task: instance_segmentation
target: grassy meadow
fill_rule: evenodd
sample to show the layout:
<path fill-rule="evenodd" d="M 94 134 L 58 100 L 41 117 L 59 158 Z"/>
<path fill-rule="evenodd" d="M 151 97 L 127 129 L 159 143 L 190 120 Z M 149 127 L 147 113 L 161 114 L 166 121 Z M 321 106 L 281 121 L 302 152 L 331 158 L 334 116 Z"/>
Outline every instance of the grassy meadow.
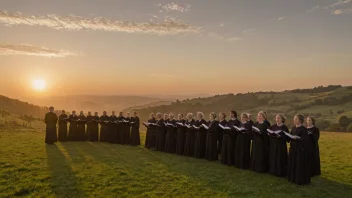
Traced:
<path fill-rule="evenodd" d="M 25 128 L 7 129 L 0 131 L 0 197 L 111 197 L 246 197 L 351 197 L 352 193 L 352 134 L 344 133 L 322 133 L 320 142 L 322 171 L 322 176 L 312 178 L 312 184 L 305 186 L 298 186 L 289 182 L 285 179 L 272 176 L 268 174 L 261 174 L 222 165 L 218 162 L 210 162 L 203 160 L 146 150 L 142 145 L 138 147 L 127 146 L 104 143 L 76 142 L 57 143 L 56 145 L 45 145 L 43 125 L 34 122 L 33 128 Z M 142 144 L 144 141 L 144 132 L 142 132 Z"/>

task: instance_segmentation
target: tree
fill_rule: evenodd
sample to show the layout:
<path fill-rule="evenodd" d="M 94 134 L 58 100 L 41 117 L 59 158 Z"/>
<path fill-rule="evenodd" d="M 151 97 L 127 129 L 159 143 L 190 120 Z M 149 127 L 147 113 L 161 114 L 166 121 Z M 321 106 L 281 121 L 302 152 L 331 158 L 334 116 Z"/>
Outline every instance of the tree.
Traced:
<path fill-rule="evenodd" d="M 347 127 L 351 122 L 351 118 L 350 120 L 347 116 L 343 115 L 345 116 L 340 116 L 340 118 L 338 120 L 339 125 L 342 127 Z"/>
<path fill-rule="evenodd" d="M 321 119 L 317 121 L 315 125 L 321 130 L 325 130 L 332 124 L 330 122 L 326 120 L 321 120 Z"/>
<path fill-rule="evenodd" d="M 326 130 L 330 132 L 340 132 L 340 125 L 338 123 L 334 123 L 330 125 Z"/>
<path fill-rule="evenodd" d="M 346 131 L 348 132 L 352 132 L 352 123 L 350 124 L 349 124 Z"/>

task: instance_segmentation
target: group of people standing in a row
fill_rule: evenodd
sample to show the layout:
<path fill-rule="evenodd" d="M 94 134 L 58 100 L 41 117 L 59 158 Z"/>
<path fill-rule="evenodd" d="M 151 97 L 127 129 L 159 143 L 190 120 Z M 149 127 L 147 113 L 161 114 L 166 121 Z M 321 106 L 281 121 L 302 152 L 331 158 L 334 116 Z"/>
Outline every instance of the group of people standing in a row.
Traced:
<path fill-rule="evenodd" d="M 139 130 L 140 126 L 140 120 L 135 111 L 132 118 L 129 112 L 124 116 L 121 111 L 117 117 L 113 111 L 111 116 L 107 115 L 106 111 L 104 111 L 102 116 L 99 117 L 96 111 L 93 116 L 90 111 L 86 117 L 81 110 L 80 115 L 77 116 L 75 111 L 72 111 L 72 113 L 69 117 L 63 109 L 62 114 L 58 116 L 53 112 L 55 108 L 49 107 L 50 112 L 46 114 L 45 118 L 46 128 L 46 134 L 45 143 L 51 144 L 57 141 L 96 141 L 120 144 L 140 145 L 140 134 Z M 58 133 L 57 130 L 57 122 L 58 124 Z M 99 123 L 100 125 L 100 134 L 99 131 Z"/>
<path fill-rule="evenodd" d="M 152 113 L 148 122 L 143 123 L 147 128 L 145 144 L 146 149 L 154 148 L 159 151 L 199 158 L 204 158 L 210 161 L 218 160 L 219 154 L 221 163 L 243 169 L 251 169 L 256 172 L 268 172 L 273 175 L 280 177 L 288 177 L 288 181 L 301 185 L 310 183 L 311 177 L 317 175 L 321 175 L 320 164 L 320 158 L 318 142 L 320 134 L 319 129 L 315 127 L 315 117 L 307 117 L 305 127 L 304 124 L 305 120 L 303 115 L 296 115 L 293 120 L 294 124 L 290 133 L 285 123 L 286 119 L 282 114 L 278 114 L 275 119 L 276 123 L 272 126 L 268 120 L 266 112 L 260 111 L 257 116 L 257 122 L 253 122 L 248 114 L 243 112 L 237 120 L 237 111 L 230 111 L 230 118 L 226 121 L 226 113 L 220 113 L 218 120 L 216 113 L 210 113 L 208 122 L 204 118 L 204 114 L 200 112 L 196 114 L 196 121 L 192 113 L 188 113 L 184 119 L 183 114 L 179 114 L 177 120 L 173 113 L 167 114 L 156 113 L 156 116 Z M 291 144 L 288 153 L 287 146 L 288 141 Z"/>

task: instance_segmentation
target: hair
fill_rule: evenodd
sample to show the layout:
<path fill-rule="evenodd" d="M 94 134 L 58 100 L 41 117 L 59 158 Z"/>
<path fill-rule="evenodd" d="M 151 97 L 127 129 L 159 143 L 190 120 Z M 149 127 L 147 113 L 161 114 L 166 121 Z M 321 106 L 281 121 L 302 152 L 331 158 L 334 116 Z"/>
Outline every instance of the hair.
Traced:
<path fill-rule="evenodd" d="M 238 116 L 236 111 L 234 110 L 232 110 L 231 113 L 235 115 L 234 116 L 237 120 L 237 116 Z"/>
<path fill-rule="evenodd" d="M 180 116 L 183 118 L 184 116 L 182 113 L 177 115 Z"/>
<path fill-rule="evenodd" d="M 280 113 L 276 115 L 279 116 L 281 119 L 283 124 L 284 122 L 285 124 L 286 118 L 283 114 L 282 114 L 281 115 Z"/>
<path fill-rule="evenodd" d="M 131 115 L 130 112 L 127 112 L 126 115 Z"/>
<path fill-rule="evenodd" d="M 261 111 L 257 113 L 261 115 L 262 115 L 262 116 L 264 119 L 265 121 L 267 118 L 266 113 L 264 111 Z"/>
<path fill-rule="evenodd" d="M 308 118 L 312 120 L 313 125 L 315 125 L 316 120 L 314 116 L 309 116 L 308 115 L 307 120 Z"/>
<path fill-rule="evenodd" d="M 298 114 L 294 116 L 297 117 L 301 123 L 304 123 L 304 116 L 302 114 Z"/>
<path fill-rule="evenodd" d="M 217 116 L 215 112 L 212 112 L 208 115 L 212 115 L 214 118 L 215 120 Z"/>
<path fill-rule="evenodd" d="M 186 117 L 187 117 L 188 120 L 189 117 L 193 119 L 193 113 L 188 113 Z"/>
<path fill-rule="evenodd" d="M 123 112 L 119 112 L 119 116 L 122 116 L 123 114 Z"/>
<path fill-rule="evenodd" d="M 150 116 L 154 117 L 156 115 L 154 113 L 150 113 Z"/>
<path fill-rule="evenodd" d="M 174 114 L 172 113 L 170 113 L 169 116 L 169 118 L 174 118 Z"/>
<path fill-rule="evenodd" d="M 50 111 L 50 109 L 54 109 L 53 105 L 52 107 L 51 105 L 49 108 Z"/>
<path fill-rule="evenodd" d="M 98 112 L 93 113 L 96 114 L 98 114 Z"/>
<path fill-rule="evenodd" d="M 243 117 L 248 119 L 250 115 L 251 114 L 245 113 L 241 113 L 240 117 L 242 118 Z"/>
<path fill-rule="evenodd" d="M 137 115 L 137 112 L 135 111 L 133 111 L 133 115 Z"/>
<path fill-rule="evenodd" d="M 161 117 L 162 115 L 159 111 L 156 115 L 157 117 Z"/>
<path fill-rule="evenodd" d="M 202 118 L 204 118 L 204 114 L 201 112 L 197 112 L 197 116 L 198 115 Z"/>
<path fill-rule="evenodd" d="M 167 116 L 169 115 L 165 113 L 163 116 L 165 116 L 163 117 Z"/>
<path fill-rule="evenodd" d="M 252 117 L 250 113 L 246 113 L 247 115 L 247 119 L 252 119 Z"/>
<path fill-rule="evenodd" d="M 65 110 L 60 111 L 63 113 L 65 113 Z"/>
<path fill-rule="evenodd" d="M 225 120 L 226 117 L 226 114 L 224 112 L 220 112 L 219 115 L 223 115 Z"/>

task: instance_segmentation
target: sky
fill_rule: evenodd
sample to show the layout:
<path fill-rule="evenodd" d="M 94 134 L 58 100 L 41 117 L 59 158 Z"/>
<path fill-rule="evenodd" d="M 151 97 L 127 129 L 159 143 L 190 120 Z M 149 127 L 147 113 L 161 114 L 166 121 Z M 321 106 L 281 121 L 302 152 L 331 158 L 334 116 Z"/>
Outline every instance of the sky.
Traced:
<path fill-rule="evenodd" d="M 36 97 L 46 95 L 91 94 L 105 95 L 192 94 L 214 94 L 293 89 L 333 84 L 352 85 L 352 0 L 213 0 L 180 0 L 176 1 L 156 0 L 55 0 L 0 0 L 0 94 L 16 98 Z M 45 80 L 45 89 L 40 91 L 32 87 L 35 80 Z"/>

